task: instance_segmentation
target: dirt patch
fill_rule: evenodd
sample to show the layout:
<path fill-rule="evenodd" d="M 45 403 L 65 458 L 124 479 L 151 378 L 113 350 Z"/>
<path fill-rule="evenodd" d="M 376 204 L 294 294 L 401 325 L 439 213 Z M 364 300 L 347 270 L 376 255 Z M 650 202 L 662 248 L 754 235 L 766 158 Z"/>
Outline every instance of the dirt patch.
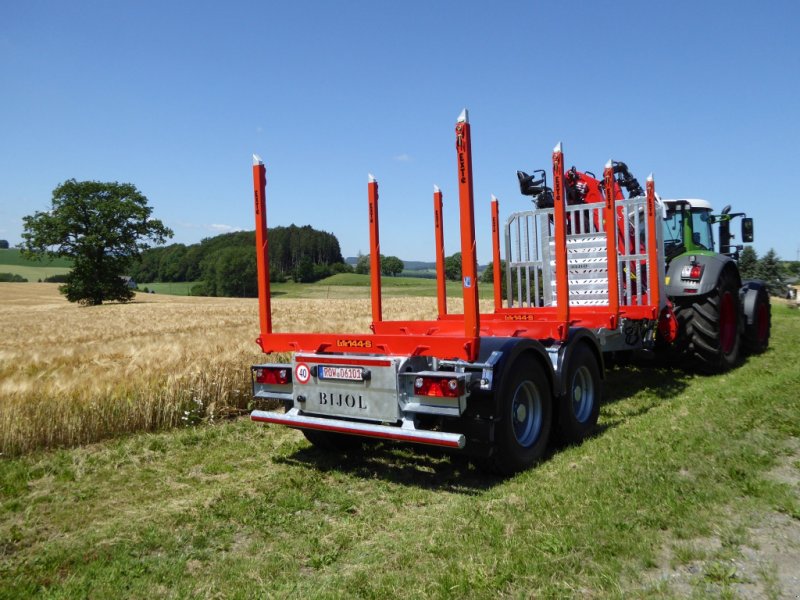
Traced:
<path fill-rule="evenodd" d="M 800 521 L 780 512 L 771 511 L 753 515 L 740 525 L 735 527 L 724 536 L 718 535 L 681 542 L 671 540 L 666 542 L 657 562 L 658 566 L 646 573 L 644 579 L 645 593 L 657 593 L 678 597 L 732 597 L 748 599 L 772 598 L 777 599 L 800 599 Z M 788 453 L 768 475 L 770 479 L 790 487 L 800 502 L 800 440 L 793 439 Z"/>

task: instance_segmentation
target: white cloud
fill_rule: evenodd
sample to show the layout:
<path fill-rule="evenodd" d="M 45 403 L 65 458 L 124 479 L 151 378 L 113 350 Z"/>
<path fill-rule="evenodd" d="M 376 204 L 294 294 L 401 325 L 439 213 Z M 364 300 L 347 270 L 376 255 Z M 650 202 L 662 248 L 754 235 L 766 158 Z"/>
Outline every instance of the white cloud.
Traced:
<path fill-rule="evenodd" d="M 242 231 L 242 227 L 236 227 L 224 224 L 212 224 L 207 227 L 213 231 L 223 233 L 234 232 L 238 231 Z"/>
<path fill-rule="evenodd" d="M 412 157 L 405 153 L 401 153 L 403 154 L 396 155 L 393 159 L 399 162 L 410 162 L 412 159 Z"/>

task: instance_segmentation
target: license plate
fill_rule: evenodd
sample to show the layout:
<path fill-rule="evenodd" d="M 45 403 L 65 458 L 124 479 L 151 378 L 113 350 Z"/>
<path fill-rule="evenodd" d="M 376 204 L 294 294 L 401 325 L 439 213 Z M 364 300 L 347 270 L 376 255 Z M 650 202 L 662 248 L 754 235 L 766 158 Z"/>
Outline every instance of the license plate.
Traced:
<path fill-rule="evenodd" d="M 318 378 L 332 380 L 354 381 L 363 382 L 363 368 L 358 367 L 328 366 L 318 365 Z"/>

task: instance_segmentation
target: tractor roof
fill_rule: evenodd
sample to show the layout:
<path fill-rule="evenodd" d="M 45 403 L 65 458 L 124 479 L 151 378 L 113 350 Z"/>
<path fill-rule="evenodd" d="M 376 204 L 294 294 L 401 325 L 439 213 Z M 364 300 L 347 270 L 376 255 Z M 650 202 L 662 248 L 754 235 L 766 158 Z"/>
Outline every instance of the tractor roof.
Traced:
<path fill-rule="evenodd" d="M 706 209 L 713 210 L 711 203 L 706 200 L 702 199 L 690 198 L 682 198 L 680 199 L 662 199 L 662 202 L 666 204 L 671 204 L 679 202 L 685 202 L 689 204 L 692 209 Z"/>

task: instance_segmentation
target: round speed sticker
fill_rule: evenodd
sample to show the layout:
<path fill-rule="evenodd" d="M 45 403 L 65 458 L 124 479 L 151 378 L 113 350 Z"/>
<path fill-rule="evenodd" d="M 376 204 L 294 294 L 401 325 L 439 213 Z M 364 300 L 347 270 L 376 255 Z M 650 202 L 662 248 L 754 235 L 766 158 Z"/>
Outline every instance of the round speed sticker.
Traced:
<path fill-rule="evenodd" d="M 302 384 L 306 384 L 310 380 L 311 374 L 310 369 L 307 364 L 303 363 L 298 363 L 295 369 L 295 375 L 298 382 Z"/>

